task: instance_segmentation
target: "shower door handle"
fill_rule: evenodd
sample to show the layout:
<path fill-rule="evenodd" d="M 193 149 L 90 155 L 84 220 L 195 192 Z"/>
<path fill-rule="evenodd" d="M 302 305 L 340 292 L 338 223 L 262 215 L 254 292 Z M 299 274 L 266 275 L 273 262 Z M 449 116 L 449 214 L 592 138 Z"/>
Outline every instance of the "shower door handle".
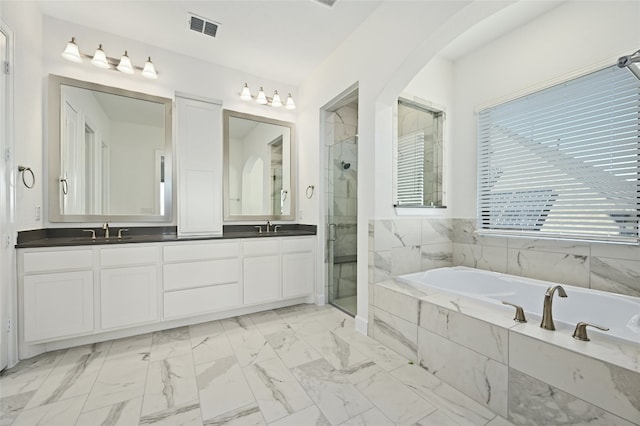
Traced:
<path fill-rule="evenodd" d="M 328 241 L 336 241 L 336 224 L 329 224 L 328 227 Z"/>

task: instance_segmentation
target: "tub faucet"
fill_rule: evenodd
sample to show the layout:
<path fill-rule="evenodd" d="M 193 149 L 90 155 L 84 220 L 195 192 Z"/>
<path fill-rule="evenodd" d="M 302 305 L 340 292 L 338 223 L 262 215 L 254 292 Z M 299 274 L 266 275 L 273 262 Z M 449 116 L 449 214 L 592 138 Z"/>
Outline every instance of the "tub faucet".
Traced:
<path fill-rule="evenodd" d="M 556 285 L 554 286 L 550 286 L 546 291 L 544 298 L 543 310 L 542 319 L 540 326 L 541 328 L 549 330 L 555 330 L 555 326 L 553 321 L 552 310 L 553 295 L 557 289 L 559 297 L 567 298 L 567 295 L 564 289 L 561 285 Z"/>

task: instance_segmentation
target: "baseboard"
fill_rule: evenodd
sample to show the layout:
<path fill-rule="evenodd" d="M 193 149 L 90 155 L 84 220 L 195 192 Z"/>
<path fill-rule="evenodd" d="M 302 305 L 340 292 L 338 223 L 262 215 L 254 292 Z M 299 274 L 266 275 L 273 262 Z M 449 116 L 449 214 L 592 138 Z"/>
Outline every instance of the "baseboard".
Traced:
<path fill-rule="evenodd" d="M 364 335 L 368 335 L 368 322 L 367 318 L 365 318 L 359 315 L 358 314 L 355 318 L 355 330 Z"/>

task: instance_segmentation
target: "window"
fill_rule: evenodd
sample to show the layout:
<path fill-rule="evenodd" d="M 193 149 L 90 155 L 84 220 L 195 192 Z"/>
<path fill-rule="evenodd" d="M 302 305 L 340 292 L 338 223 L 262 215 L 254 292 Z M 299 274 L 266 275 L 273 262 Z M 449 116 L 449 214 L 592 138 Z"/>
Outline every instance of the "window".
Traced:
<path fill-rule="evenodd" d="M 640 199 L 639 171 L 640 155 L 640 82 L 629 71 L 613 66 L 482 111 L 478 123 L 478 216 L 480 230 L 545 236 L 637 242 Z"/>
<path fill-rule="evenodd" d="M 397 206 L 402 207 L 442 206 L 442 197 L 443 124 L 444 112 L 409 101 L 401 99 L 398 102 L 398 133 L 397 156 L 396 193 Z"/>

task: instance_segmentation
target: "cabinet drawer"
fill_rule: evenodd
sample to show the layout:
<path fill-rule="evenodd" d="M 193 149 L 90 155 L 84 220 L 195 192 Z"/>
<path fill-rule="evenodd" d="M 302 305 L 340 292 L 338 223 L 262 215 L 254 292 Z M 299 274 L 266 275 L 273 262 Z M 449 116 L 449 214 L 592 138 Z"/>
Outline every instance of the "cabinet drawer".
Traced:
<path fill-rule="evenodd" d="M 240 252 L 239 242 L 221 242 L 213 244 L 186 244 L 167 246 L 164 247 L 164 262 L 175 262 L 195 260 L 217 259 L 238 257 Z"/>
<path fill-rule="evenodd" d="M 240 264 L 238 259 L 223 259 L 217 260 L 171 264 L 164 265 L 164 290 L 167 291 L 180 289 L 238 282 L 240 279 Z"/>
<path fill-rule="evenodd" d="M 266 238 L 262 240 L 243 241 L 243 255 L 252 257 L 256 256 L 275 255 L 279 254 L 279 240 L 275 238 Z"/>
<path fill-rule="evenodd" d="M 185 316 L 210 312 L 235 307 L 241 304 L 240 283 L 230 284 L 169 292 L 164 294 L 164 314 L 165 318 Z"/>
<path fill-rule="evenodd" d="M 296 238 L 291 237 L 282 239 L 282 253 L 288 253 L 311 252 L 314 250 L 315 244 L 314 238 Z"/>
<path fill-rule="evenodd" d="M 38 252 L 24 253 L 23 262 L 23 268 L 25 273 L 68 270 L 88 269 L 92 269 L 92 250 L 65 250 L 67 251 Z"/>
<path fill-rule="evenodd" d="M 158 247 L 119 247 L 117 248 L 100 249 L 100 262 L 102 267 L 135 265 L 150 264 L 156 264 L 158 261 Z"/>

